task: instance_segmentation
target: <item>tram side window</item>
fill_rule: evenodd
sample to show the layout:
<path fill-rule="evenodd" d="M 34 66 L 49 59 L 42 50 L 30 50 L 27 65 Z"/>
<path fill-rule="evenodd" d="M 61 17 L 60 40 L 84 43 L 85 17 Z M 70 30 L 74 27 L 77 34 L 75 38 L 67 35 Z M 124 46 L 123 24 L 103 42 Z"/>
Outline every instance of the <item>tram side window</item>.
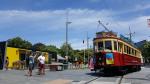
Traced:
<path fill-rule="evenodd" d="M 128 46 L 124 45 L 124 52 L 127 53 L 127 47 Z"/>
<path fill-rule="evenodd" d="M 99 42 L 98 43 L 98 50 L 103 50 L 104 49 L 103 45 L 103 41 Z"/>
<path fill-rule="evenodd" d="M 131 54 L 131 48 L 129 46 L 129 54 Z"/>
<path fill-rule="evenodd" d="M 133 55 L 133 49 L 131 47 L 131 55 Z"/>
<path fill-rule="evenodd" d="M 132 55 L 134 55 L 134 49 L 132 49 Z"/>
<path fill-rule="evenodd" d="M 112 45 L 111 41 L 105 41 L 105 49 L 113 50 L 112 49 Z"/>
<path fill-rule="evenodd" d="M 118 42 L 114 41 L 114 50 L 118 51 L 117 50 L 117 43 Z"/>
<path fill-rule="evenodd" d="M 137 51 L 135 51 L 135 55 L 137 56 Z"/>
<path fill-rule="evenodd" d="M 134 50 L 134 56 L 136 56 L 136 50 Z"/>
<path fill-rule="evenodd" d="M 127 54 L 129 54 L 129 47 L 127 45 Z"/>
<path fill-rule="evenodd" d="M 121 52 L 122 52 L 122 45 L 119 41 L 118 46 L 118 51 Z"/>

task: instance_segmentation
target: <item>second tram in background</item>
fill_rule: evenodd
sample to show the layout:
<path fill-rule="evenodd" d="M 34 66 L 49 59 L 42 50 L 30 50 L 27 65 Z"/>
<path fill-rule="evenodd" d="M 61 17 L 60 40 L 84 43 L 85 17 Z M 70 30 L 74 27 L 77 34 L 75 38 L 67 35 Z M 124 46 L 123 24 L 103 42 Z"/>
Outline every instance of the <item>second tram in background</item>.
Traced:
<path fill-rule="evenodd" d="M 107 32 L 100 32 L 96 33 L 96 38 L 94 38 L 93 42 L 94 48 L 93 67 L 92 71 L 93 70 L 97 71 L 98 70 L 103 70 L 104 72 L 117 71 L 126 70 L 133 71 L 137 71 L 141 69 L 142 61 L 142 56 L 140 51 L 131 41 L 131 40 L 121 35 L 122 36 L 118 37 L 116 36 L 118 35 L 111 31 Z"/>

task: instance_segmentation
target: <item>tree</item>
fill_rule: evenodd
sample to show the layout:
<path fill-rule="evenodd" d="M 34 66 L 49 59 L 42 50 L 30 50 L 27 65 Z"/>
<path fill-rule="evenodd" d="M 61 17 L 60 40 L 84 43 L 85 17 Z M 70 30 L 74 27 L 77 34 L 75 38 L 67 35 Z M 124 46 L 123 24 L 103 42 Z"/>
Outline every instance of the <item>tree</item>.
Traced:
<path fill-rule="evenodd" d="M 56 46 L 52 45 L 47 45 L 44 50 L 48 52 L 54 52 L 58 53 L 59 51 L 59 50 Z"/>
<path fill-rule="evenodd" d="M 61 56 L 65 57 L 66 55 L 66 50 L 68 46 L 68 56 L 71 57 L 73 56 L 73 49 L 69 43 L 67 46 L 65 42 L 60 48 L 59 54 L 60 52 Z"/>
<path fill-rule="evenodd" d="M 32 46 L 32 50 L 37 51 L 45 51 L 46 45 L 42 43 L 37 43 Z"/>
<path fill-rule="evenodd" d="M 7 42 L 9 47 L 23 48 L 26 49 L 31 49 L 32 45 L 31 43 L 25 40 L 24 40 L 20 37 L 14 37 L 16 38 L 9 39 Z"/>
<path fill-rule="evenodd" d="M 142 56 L 144 57 L 146 62 L 150 62 L 150 41 L 145 42 L 147 43 L 143 43 L 145 44 L 141 46 L 140 49 L 142 52 Z"/>

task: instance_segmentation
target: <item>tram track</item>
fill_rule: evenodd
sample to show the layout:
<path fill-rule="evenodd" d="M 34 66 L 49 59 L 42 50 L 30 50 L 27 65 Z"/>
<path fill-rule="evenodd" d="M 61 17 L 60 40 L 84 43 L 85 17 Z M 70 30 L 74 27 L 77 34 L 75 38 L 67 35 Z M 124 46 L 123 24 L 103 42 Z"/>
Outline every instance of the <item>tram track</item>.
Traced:
<path fill-rule="evenodd" d="M 88 84 L 100 78 L 98 77 L 97 77 L 93 79 L 84 83 L 84 84 Z"/>
<path fill-rule="evenodd" d="M 122 80 L 124 76 L 125 75 L 121 76 L 118 82 L 117 83 L 117 84 L 121 84 L 122 82 Z"/>
<path fill-rule="evenodd" d="M 116 84 L 121 84 L 122 82 L 123 77 L 124 79 L 124 75 L 122 76 L 120 76 L 118 80 L 115 82 L 113 83 Z M 101 77 L 97 77 L 95 78 L 90 80 L 84 83 L 85 84 L 89 84 L 95 81 Z"/>

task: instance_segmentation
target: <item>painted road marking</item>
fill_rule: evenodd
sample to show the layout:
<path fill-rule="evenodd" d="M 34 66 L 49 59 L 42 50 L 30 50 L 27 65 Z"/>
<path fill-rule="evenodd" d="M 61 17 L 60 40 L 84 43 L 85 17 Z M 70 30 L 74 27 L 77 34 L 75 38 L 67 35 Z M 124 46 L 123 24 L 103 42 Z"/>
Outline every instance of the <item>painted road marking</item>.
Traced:
<path fill-rule="evenodd" d="M 45 83 L 43 84 L 71 84 L 72 80 L 59 79 L 55 80 L 49 81 Z"/>

